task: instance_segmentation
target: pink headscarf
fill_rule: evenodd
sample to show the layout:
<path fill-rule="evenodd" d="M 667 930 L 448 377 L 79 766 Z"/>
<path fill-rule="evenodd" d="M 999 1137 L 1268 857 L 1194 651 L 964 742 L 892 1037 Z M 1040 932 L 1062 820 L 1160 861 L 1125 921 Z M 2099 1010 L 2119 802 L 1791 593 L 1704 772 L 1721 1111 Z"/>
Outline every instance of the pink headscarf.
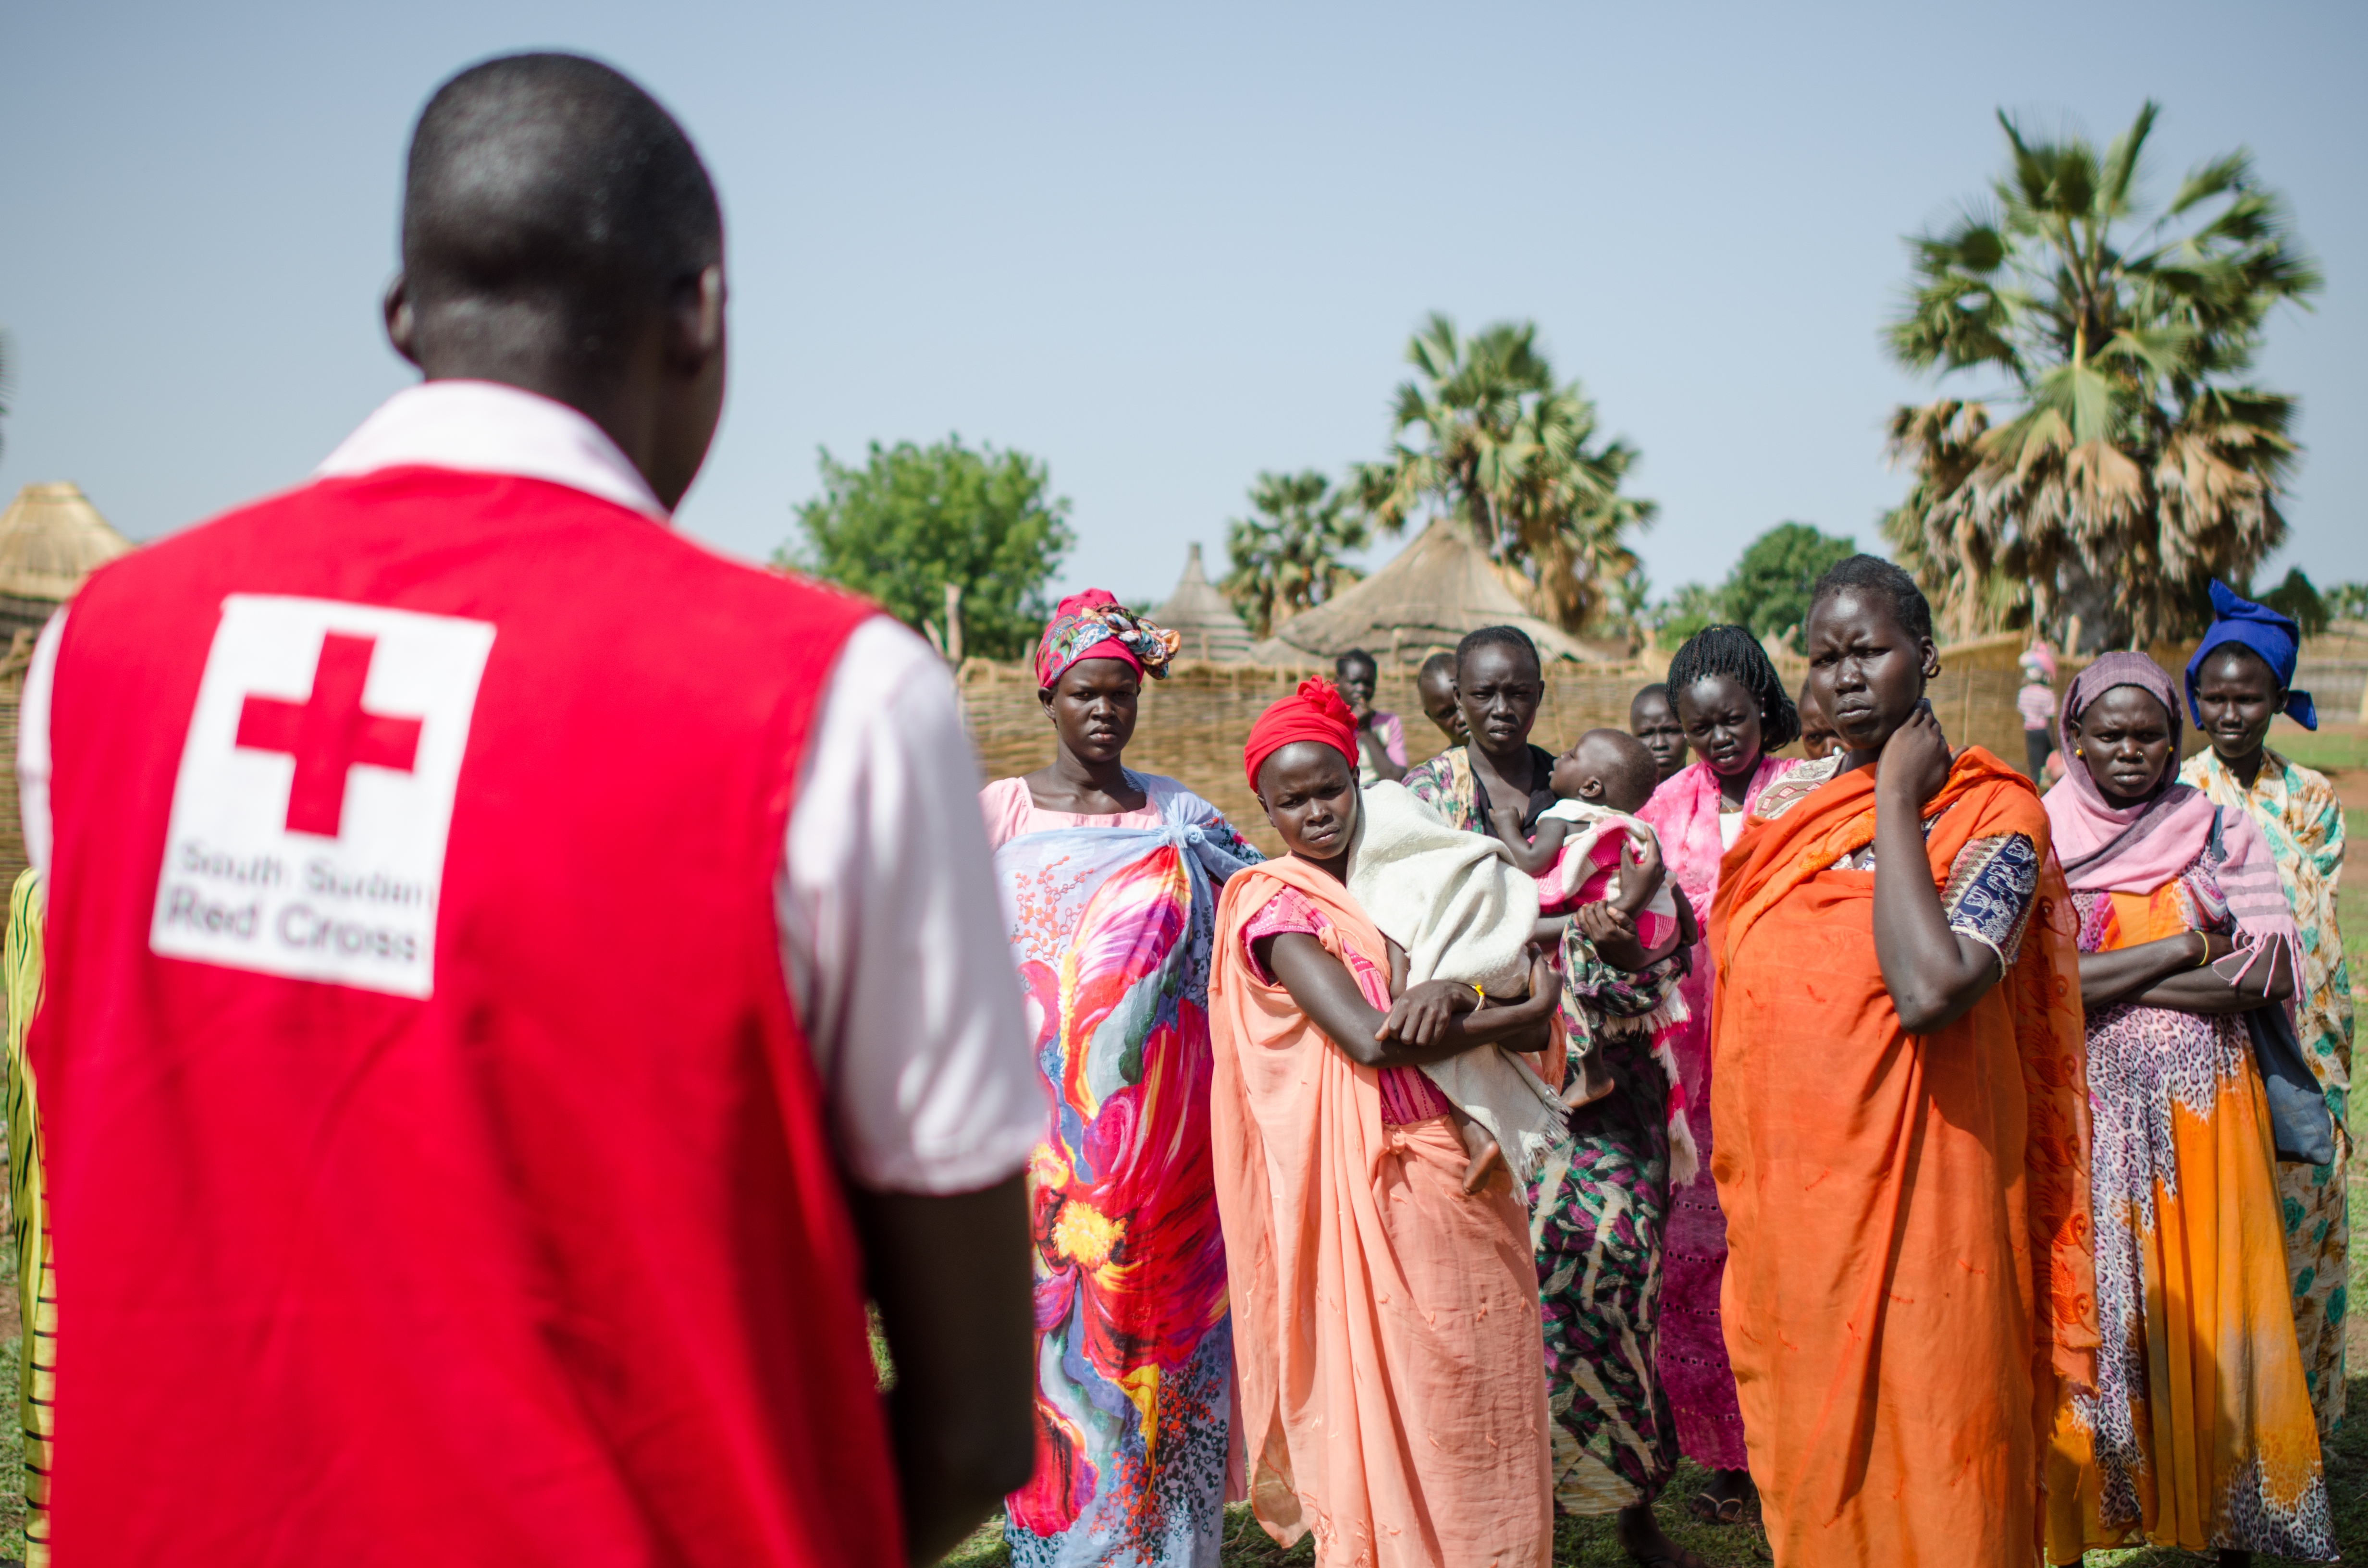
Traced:
<path fill-rule="evenodd" d="M 2044 677 L 2052 683 L 2058 672 L 2055 657 L 2044 640 L 2035 640 L 2021 656 L 2021 662 L 2025 665 L 2037 666 Z"/>
<path fill-rule="evenodd" d="M 2118 652 L 2100 655 L 2072 681 L 2059 720 L 2060 745 L 2067 760 L 2065 777 L 2044 796 L 2056 851 L 2072 891 L 2147 893 L 2177 876 L 2202 848 L 2211 829 L 2215 808 L 2200 790 L 2176 781 L 2175 766 L 2182 729 L 2177 691 L 2169 675 L 2143 653 Z M 2079 755 L 2076 726 L 2083 715 L 2107 691 L 2126 685 L 2157 696 L 2169 717 L 2171 761 L 2154 797 L 2126 809 L 2109 805 Z"/>
<path fill-rule="evenodd" d="M 1087 658 L 1110 658 L 1128 664 L 1140 675 L 1162 679 L 1181 642 L 1180 633 L 1166 630 L 1125 609 L 1107 590 L 1093 588 L 1063 598 L 1040 639 L 1034 665 L 1041 687 L 1052 687 L 1066 668 Z"/>

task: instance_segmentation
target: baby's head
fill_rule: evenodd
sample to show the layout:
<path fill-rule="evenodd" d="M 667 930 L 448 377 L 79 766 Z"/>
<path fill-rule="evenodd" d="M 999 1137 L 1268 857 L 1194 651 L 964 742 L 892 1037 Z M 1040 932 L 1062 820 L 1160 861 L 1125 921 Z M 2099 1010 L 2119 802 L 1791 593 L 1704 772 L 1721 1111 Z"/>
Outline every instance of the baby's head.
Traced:
<path fill-rule="evenodd" d="M 1582 735 L 1576 744 L 1555 760 L 1549 783 L 1558 799 L 1575 799 L 1633 815 L 1650 799 L 1659 779 L 1656 759 L 1641 740 L 1620 730 L 1594 729 Z"/>

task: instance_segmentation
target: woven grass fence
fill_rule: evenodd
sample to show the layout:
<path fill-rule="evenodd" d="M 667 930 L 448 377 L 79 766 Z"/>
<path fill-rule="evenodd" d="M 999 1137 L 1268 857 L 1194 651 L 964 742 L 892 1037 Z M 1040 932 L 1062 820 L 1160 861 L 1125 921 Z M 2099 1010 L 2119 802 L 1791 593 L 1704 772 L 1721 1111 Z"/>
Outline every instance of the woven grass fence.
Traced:
<path fill-rule="evenodd" d="M 1137 770 L 1174 777 L 1213 804 L 1269 855 L 1281 847 L 1241 773 L 1241 748 L 1257 714 L 1310 674 L 1330 675 L 1329 666 L 1280 667 L 1181 660 L 1164 681 L 1145 682 L 1127 764 Z M 1033 672 L 1027 665 L 973 659 L 963 664 L 960 683 L 965 715 L 984 776 L 990 779 L 1034 771 L 1052 758 L 1052 730 L 1040 707 Z M 2013 702 L 2021 679 L 2014 665 L 1973 656 L 1951 664 L 1950 650 L 1928 693 L 1952 744 L 1979 744 L 2020 767 L 2023 753 L 2021 722 Z M 1631 699 L 1638 688 L 1659 678 L 1661 669 L 1577 670 L 1564 666 L 1550 674 L 1532 739 L 1557 753 L 1591 727 L 1626 727 Z M 1401 715 L 1410 762 L 1420 762 L 1444 749 L 1445 738 L 1424 718 L 1409 674 L 1385 670 L 1375 697 L 1375 706 Z M 1784 673 L 1796 690 L 1805 666 L 1795 660 Z"/>

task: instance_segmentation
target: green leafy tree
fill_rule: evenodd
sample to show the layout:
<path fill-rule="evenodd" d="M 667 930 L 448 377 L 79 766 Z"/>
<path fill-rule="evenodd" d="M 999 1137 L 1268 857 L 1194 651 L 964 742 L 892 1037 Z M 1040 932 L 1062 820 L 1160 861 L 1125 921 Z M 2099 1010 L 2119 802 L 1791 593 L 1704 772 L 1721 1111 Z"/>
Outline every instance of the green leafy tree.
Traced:
<path fill-rule="evenodd" d="M 1804 623 L 1808 609 L 1810 590 L 1818 576 L 1839 562 L 1857 552 L 1854 539 L 1828 536 L 1810 525 L 1787 521 L 1761 534 L 1746 548 L 1717 597 L 1725 620 L 1747 627 L 1758 637 L 1780 635 Z"/>
<path fill-rule="evenodd" d="M 776 555 L 777 564 L 796 566 L 876 600 L 895 617 L 943 642 L 948 585 L 959 588 L 962 643 L 966 652 L 995 657 L 1017 657 L 1031 647 L 1051 610 L 1045 588 L 1075 539 L 1066 522 L 1068 500 L 1050 497 L 1047 469 L 1038 459 L 984 444 L 973 450 L 956 436 L 925 448 L 905 441 L 887 449 L 873 441 L 863 467 L 842 465 L 825 449 L 818 457 L 824 493 L 796 508 L 803 540 Z"/>
<path fill-rule="evenodd" d="M 1658 649 L 1673 651 L 1703 627 L 1727 620 L 1723 594 L 1698 582 L 1680 585 L 1672 595 L 1650 607 L 1639 619 Z"/>
<path fill-rule="evenodd" d="M 1914 370 L 2002 377 L 1998 392 L 1896 412 L 1891 449 L 1916 475 L 1907 502 L 1884 521 L 1885 539 L 1918 564 L 1952 634 L 1988 631 L 2019 602 L 1994 579 L 2025 582 L 2032 615 L 2052 631 L 2072 614 L 2112 644 L 2142 645 L 2192 625 L 2197 592 L 2213 574 L 2239 582 L 2286 534 L 2279 502 L 2295 459 L 2295 399 L 2248 381 L 2269 312 L 2316 293 L 2321 276 L 2293 238 L 2286 209 L 2241 150 L 2199 165 L 2158 210 L 2139 198 L 2142 153 L 2158 110 L 2149 101 L 2127 131 L 2101 152 L 2080 136 L 2034 141 L 2001 113 L 2009 158 L 1991 197 L 1944 229 L 1911 239 L 1915 275 L 1905 308 L 1887 330 L 1894 358 Z"/>
<path fill-rule="evenodd" d="M 1573 631 L 1583 631 L 1619 598 L 1617 586 L 1637 564 L 1626 537 L 1650 525 L 1656 504 L 1620 491 L 1638 453 L 1622 440 L 1598 438 L 1598 413 L 1577 381 L 1558 385 L 1531 323 L 1499 323 L 1464 339 L 1446 315 L 1434 312 L 1409 342 L 1406 357 L 1419 373 L 1395 393 L 1392 450 L 1381 462 L 1356 466 L 1351 483 L 1372 522 L 1395 535 L 1413 520 L 1445 515 L 1468 528 L 1476 543 L 1523 580 L 1537 611 Z"/>
<path fill-rule="evenodd" d="M 2271 589 L 2248 596 L 2295 620 L 2305 636 L 2316 636 L 2326 631 L 2334 616 L 2328 602 L 2299 566 L 2291 567 L 2282 581 Z"/>
<path fill-rule="evenodd" d="M 1350 510 L 1347 494 L 1333 490 L 1327 478 L 1317 471 L 1293 474 L 1261 472 L 1248 493 L 1254 516 L 1228 521 L 1228 571 L 1218 586 L 1261 640 L 1292 615 L 1324 602 L 1360 578 L 1361 573 L 1339 560 L 1342 553 L 1362 548 L 1371 538 L 1365 523 Z"/>
<path fill-rule="evenodd" d="M 2323 592 L 2323 598 L 2331 619 L 2352 620 L 2368 620 L 2368 583 L 2348 582 L 2329 585 Z"/>

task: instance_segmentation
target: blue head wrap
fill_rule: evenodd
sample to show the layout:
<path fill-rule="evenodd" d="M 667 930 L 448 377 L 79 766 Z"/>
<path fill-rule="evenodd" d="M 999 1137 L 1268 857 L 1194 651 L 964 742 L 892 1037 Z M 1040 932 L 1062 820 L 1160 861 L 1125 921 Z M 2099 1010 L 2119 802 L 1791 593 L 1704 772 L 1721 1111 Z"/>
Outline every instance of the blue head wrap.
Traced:
<path fill-rule="evenodd" d="M 2261 658 L 2288 695 L 2283 710 L 2307 730 L 2316 731 L 2316 709 L 2309 693 L 2290 689 L 2299 651 L 2300 628 L 2293 619 L 2263 605 L 2242 598 L 2215 578 L 2209 588 L 2216 617 L 2185 668 L 2185 687 L 2192 716 L 2200 726 L 2202 720 L 2196 703 L 2199 675 L 2206 657 L 2217 649 L 2233 643 L 2248 649 Z"/>

